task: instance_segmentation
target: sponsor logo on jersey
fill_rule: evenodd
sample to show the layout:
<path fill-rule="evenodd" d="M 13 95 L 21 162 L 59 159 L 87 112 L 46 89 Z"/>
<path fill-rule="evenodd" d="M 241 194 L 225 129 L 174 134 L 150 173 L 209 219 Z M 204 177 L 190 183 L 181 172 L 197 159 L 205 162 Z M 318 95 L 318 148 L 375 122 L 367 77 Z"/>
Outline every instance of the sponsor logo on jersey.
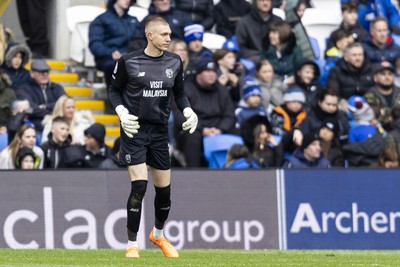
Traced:
<path fill-rule="evenodd" d="M 143 90 L 143 97 L 167 97 L 168 93 L 167 95 L 168 90 Z"/>
<path fill-rule="evenodd" d="M 139 72 L 137 77 L 144 77 L 145 76 L 145 72 Z"/>
<path fill-rule="evenodd" d="M 168 78 L 172 78 L 173 76 L 173 70 L 169 68 L 165 70 L 166 77 Z"/>
<path fill-rule="evenodd" d="M 163 81 L 150 81 L 150 88 L 155 89 L 159 89 L 163 87 Z"/>

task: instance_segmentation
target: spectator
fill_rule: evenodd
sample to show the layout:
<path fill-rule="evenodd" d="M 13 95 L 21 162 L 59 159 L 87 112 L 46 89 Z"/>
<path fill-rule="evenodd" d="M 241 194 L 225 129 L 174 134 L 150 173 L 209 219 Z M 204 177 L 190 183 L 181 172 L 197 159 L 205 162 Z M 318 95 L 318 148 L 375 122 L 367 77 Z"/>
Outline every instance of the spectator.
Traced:
<path fill-rule="evenodd" d="M 329 76 L 328 74 L 327 88 L 334 90 L 338 94 L 340 98 L 347 99 L 353 95 L 364 95 L 374 84 L 372 76 L 372 69 L 369 61 L 365 58 L 364 49 L 360 43 L 352 43 L 345 50 L 343 58 L 339 59 L 334 67 L 330 71 Z"/>
<path fill-rule="evenodd" d="M 202 25 L 196 24 L 190 24 L 192 25 L 187 25 L 184 29 L 185 42 L 186 42 L 188 46 L 189 58 L 189 64 L 187 72 L 191 73 L 195 73 L 197 63 L 203 59 L 208 58 L 213 58 L 213 53 L 202 45 L 203 39 L 204 29 Z"/>
<path fill-rule="evenodd" d="M 0 154 L 0 169 L 15 169 L 15 161 L 18 150 L 22 147 L 26 147 L 32 149 L 36 155 L 40 158 L 39 169 L 43 169 L 44 159 L 44 153 L 40 147 L 35 146 L 36 137 L 36 133 L 35 128 L 25 123 L 18 131 L 13 140 Z"/>
<path fill-rule="evenodd" d="M 260 53 L 263 49 L 262 41 L 268 38 L 269 29 L 271 24 L 282 21 L 282 19 L 276 15 L 272 14 L 272 1 L 256 0 L 253 2 L 253 6 L 251 12 L 240 19 L 236 27 L 235 36 L 236 34 L 237 42 L 241 51 L 241 57 L 253 60 L 254 62 L 258 62 L 260 59 Z"/>
<path fill-rule="evenodd" d="M 396 59 L 400 57 L 400 48 L 393 40 L 389 35 L 388 25 L 386 19 L 381 17 L 377 17 L 371 24 L 370 32 L 371 38 L 367 40 L 364 40 L 363 44 L 366 54 L 372 63 L 378 63 L 382 61 L 389 61 L 392 65 L 396 65 Z"/>
<path fill-rule="evenodd" d="M 322 155 L 330 162 L 330 166 L 335 167 L 344 167 L 345 165 L 344 156 L 341 145 L 338 139 L 339 129 L 339 124 L 337 118 L 327 118 L 323 123 L 323 124 L 319 130 L 319 136 L 321 147 Z"/>
<path fill-rule="evenodd" d="M 31 79 L 26 83 L 22 84 L 17 90 L 17 96 L 28 100 L 32 109 L 29 118 L 34 123 L 38 140 L 40 141 L 43 129 L 42 122 L 44 117 L 52 112 L 55 104 L 59 97 L 65 94 L 64 88 L 59 84 L 51 82 L 49 77 L 50 67 L 44 59 L 34 59 L 31 66 L 30 75 Z"/>
<path fill-rule="evenodd" d="M 200 24 L 203 26 L 206 31 L 211 31 L 214 24 L 214 16 L 213 18 L 214 10 L 214 4 L 213 0 L 175 0 L 176 8 L 177 9 L 185 13 L 191 19 L 191 23 Z"/>
<path fill-rule="evenodd" d="M 304 139 L 300 148 L 296 149 L 291 156 L 287 159 L 283 165 L 284 168 L 311 168 L 309 167 L 318 168 L 326 168 L 331 166 L 329 161 L 325 158 L 321 152 L 321 146 L 319 138 L 315 133 L 310 132 L 304 136 Z"/>
<path fill-rule="evenodd" d="M 391 121 L 390 116 L 391 109 L 395 106 L 400 104 L 400 89 L 394 85 L 394 73 L 395 71 L 392 65 L 388 62 L 382 62 L 374 65 L 374 75 L 373 77 L 376 85 L 364 95 L 365 99 L 374 111 L 375 116 L 385 129 L 389 129 Z"/>
<path fill-rule="evenodd" d="M 379 167 L 388 168 L 398 168 L 400 165 L 400 147 L 398 143 L 394 137 L 390 134 L 388 134 L 384 139 L 384 151 L 379 155 L 377 164 Z"/>
<path fill-rule="evenodd" d="M 258 115 L 268 117 L 267 111 L 264 108 L 261 101 L 261 96 L 262 94 L 261 89 L 256 82 L 248 80 L 244 84 L 242 89 L 243 93 L 243 100 L 239 102 L 239 107 L 235 110 L 236 120 L 236 128 L 241 128 L 241 123 L 254 115 Z"/>
<path fill-rule="evenodd" d="M 106 132 L 104 125 L 99 123 L 95 123 L 84 131 L 85 137 L 85 143 L 82 147 L 84 150 L 84 168 L 98 168 L 101 162 L 107 158 L 111 155 L 111 148 L 107 146 L 104 142 Z"/>
<path fill-rule="evenodd" d="M 238 22 L 240 18 L 250 13 L 251 9 L 251 5 L 248 1 L 244 0 L 238 0 L 234 1 L 228 0 L 222 0 L 214 7 L 214 18 L 216 25 L 216 30 L 217 34 L 223 35 L 228 39 L 232 38 L 235 34 L 236 27 Z"/>
<path fill-rule="evenodd" d="M 228 150 L 225 168 L 230 169 L 247 169 L 254 168 L 258 169 L 259 167 L 257 163 L 253 160 L 251 158 L 249 154 L 249 152 L 246 146 L 238 144 L 235 144 Z"/>
<path fill-rule="evenodd" d="M 188 50 L 186 42 L 185 42 L 181 40 L 175 39 L 173 40 L 172 40 L 169 47 L 169 51 L 173 53 L 175 53 L 179 55 L 182 62 L 183 66 L 184 75 L 185 77 L 190 75 L 194 73 L 190 73 L 188 69 L 189 63 Z"/>
<path fill-rule="evenodd" d="M 0 127 L 2 127 L 6 126 L 7 120 L 11 115 L 12 113 L 12 104 L 16 97 L 14 90 L 11 87 L 10 89 L 11 81 L 6 73 L 2 70 L 0 70 Z"/>
<path fill-rule="evenodd" d="M 348 108 L 356 124 L 350 129 L 349 134 L 349 142 L 361 142 L 369 138 L 377 133 L 377 129 L 372 123 L 375 119 L 374 111 L 372 109 L 362 96 L 353 96 L 348 99 Z"/>
<path fill-rule="evenodd" d="M 323 89 L 321 85 L 318 81 L 320 74 L 320 70 L 318 66 L 314 61 L 308 59 L 304 59 L 298 63 L 295 69 L 295 84 L 289 86 L 291 87 L 300 88 L 306 96 L 306 100 L 303 106 L 307 111 L 313 106 L 317 105 L 317 99 L 318 95 Z"/>
<path fill-rule="evenodd" d="M 184 27 L 192 22 L 190 17 L 186 13 L 172 7 L 171 4 L 171 0 L 152 0 L 149 9 L 149 15 L 142 20 L 145 21 L 150 16 L 159 16 L 166 20 L 170 26 L 172 33 L 171 39 L 177 39 L 184 40 Z"/>
<path fill-rule="evenodd" d="M 111 80 L 111 76 L 116 62 L 127 49 L 130 41 L 134 37 L 141 37 L 141 27 L 137 18 L 130 15 L 128 13 L 131 1 L 125 0 L 108 0 L 106 12 L 102 13 L 91 22 L 89 29 L 89 47 L 95 59 L 96 68 L 104 72 L 107 88 L 109 87 Z"/>
<path fill-rule="evenodd" d="M 194 111 L 198 116 L 199 121 L 195 132 L 190 134 L 181 130 L 182 124 L 185 120 L 181 112 L 174 110 L 176 140 L 178 149 L 183 152 L 188 167 L 197 167 L 206 166 L 206 164 L 202 164 L 202 151 L 203 153 L 202 140 L 206 136 L 218 135 L 222 133 L 230 133 L 234 130 L 235 120 L 234 110 L 232 102 L 229 96 L 229 92 L 223 86 L 218 83 L 215 64 L 212 60 L 207 58 L 202 60 L 197 64 L 196 75 L 192 76 L 185 80 L 185 90 Z"/>
<path fill-rule="evenodd" d="M 8 135 L 8 144 L 10 144 L 20 127 L 24 124 L 28 124 L 34 126 L 32 122 L 28 120 L 28 116 L 31 111 L 30 105 L 28 100 L 24 99 L 16 99 L 12 104 L 12 114 L 8 117 L 6 126 Z"/>
<path fill-rule="evenodd" d="M 343 20 L 338 29 L 332 32 L 329 38 L 327 46 L 327 52 L 331 48 L 335 46 L 337 41 L 334 37 L 338 35 L 338 31 L 343 31 L 351 33 L 352 36 L 355 42 L 360 42 L 369 37 L 367 32 L 362 26 L 358 19 L 357 8 L 357 4 L 350 2 L 349 3 L 345 3 L 341 5 L 342 16 Z"/>
<path fill-rule="evenodd" d="M 268 38 L 269 42 L 265 49 L 261 53 L 261 59 L 268 59 L 273 67 L 275 73 L 280 76 L 284 83 L 293 83 L 294 77 L 294 72 L 295 66 L 297 66 L 302 58 L 303 58 L 301 50 L 296 44 L 296 38 L 291 28 L 290 24 L 286 22 L 278 22 L 271 25 Z"/>
<path fill-rule="evenodd" d="M 29 62 L 31 57 L 31 53 L 28 47 L 24 45 L 20 44 L 15 45 L 10 47 L 7 52 L 5 56 L 5 61 L 2 67 L 7 75 L 11 78 L 11 87 L 15 89 L 21 85 L 28 82 L 30 77 L 29 72 L 25 67 Z"/>
<path fill-rule="evenodd" d="M 392 130 L 388 133 L 394 137 L 397 143 L 400 143 L 400 106 L 398 105 L 397 105 L 392 108 L 391 113 L 392 121 L 391 128 Z"/>
<path fill-rule="evenodd" d="M 339 123 L 339 139 L 341 143 L 347 141 L 348 137 L 349 125 L 346 113 L 338 109 L 339 98 L 335 91 L 328 89 L 321 91 L 318 97 L 317 105 L 313 107 L 307 112 L 307 116 L 299 126 L 299 127 L 294 130 L 293 140 L 299 147 L 302 143 L 303 136 L 309 133 L 315 133 L 319 130 L 323 123 L 327 118 L 336 118 Z"/>
<path fill-rule="evenodd" d="M 120 148 L 120 137 L 118 137 L 114 142 L 114 143 L 113 147 L 111 151 L 111 155 L 100 163 L 98 167 L 100 169 L 117 169 L 126 168 L 126 166 L 119 160 L 120 154 L 119 152 Z"/>
<path fill-rule="evenodd" d="M 235 53 L 227 49 L 222 48 L 215 51 L 213 58 L 215 63 L 217 64 L 217 70 L 218 82 L 226 88 L 227 88 L 230 94 L 232 101 L 236 107 L 241 98 L 240 85 L 245 73 L 243 67 L 240 63 L 237 63 L 236 57 Z"/>
<path fill-rule="evenodd" d="M 63 154 L 63 150 L 67 147 L 71 145 L 72 139 L 69 133 L 69 122 L 65 117 L 57 116 L 52 120 L 51 131 L 52 132 L 48 133 L 47 141 L 41 144 L 41 147 L 44 152 L 45 157 L 44 168 L 47 169 L 57 169 L 63 166 L 63 160 L 64 162 Z"/>
<path fill-rule="evenodd" d="M 264 59 L 256 63 L 256 72 L 254 78 L 254 80 L 258 83 L 262 90 L 262 103 L 265 109 L 270 110 L 270 103 L 274 106 L 280 106 L 283 102 L 283 94 L 287 87 L 284 85 L 279 76 L 275 75 L 273 68 L 271 64 L 268 60 Z"/>
<path fill-rule="evenodd" d="M 75 102 L 73 98 L 66 95 L 62 95 L 56 102 L 52 113 L 48 115 L 44 118 L 42 123 L 44 126 L 41 143 L 47 142 L 48 135 L 52 127 L 52 122 L 54 118 L 59 117 L 64 117 L 68 121 L 69 127 L 69 133 L 72 138 L 72 144 L 84 144 L 84 131 L 95 122 L 95 120 L 92 114 L 89 110 L 75 110 Z"/>
<path fill-rule="evenodd" d="M 305 96 L 303 92 L 300 88 L 291 88 L 285 92 L 283 98 L 284 104 L 281 105 L 274 108 L 270 116 L 271 132 L 275 135 L 281 136 L 284 150 L 287 153 L 292 153 L 297 147 L 293 140 L 293 132 L 295 128 L 299 126 L 306 117 L 307 114 L 303 106 L 306 100 Z"/>
<path fill-rule="evenodd" d="M 18 151 L 16 157 L 15 164 L 15 168 L 17 169 L 28 170 L 37 169 L 39 165 L 40 161 L 40 158 L 36 155 L 32 149 L 25 147 L 21 147 Z"/>

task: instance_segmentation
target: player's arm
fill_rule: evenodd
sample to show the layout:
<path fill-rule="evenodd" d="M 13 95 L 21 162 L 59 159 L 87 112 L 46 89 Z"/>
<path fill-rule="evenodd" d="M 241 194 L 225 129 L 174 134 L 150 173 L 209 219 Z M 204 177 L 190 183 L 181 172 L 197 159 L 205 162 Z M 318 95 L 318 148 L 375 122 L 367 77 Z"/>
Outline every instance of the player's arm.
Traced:
<path fill-rule="evenodd" d="M 127 109 L 123 104 L 122 98 L 121 94 L 123 89 L 128 81 L 128 76 L 125 63 L 124 57 L 121 57 L 116 64 L 112 76 L 112 80 L 109 89 L 109 95 L 110 101 L 119 117 L 121 124 L 121 126 L 127 136 L 131 138 L 137 133 L 140 127 L 138 121 L 138 117 L 128 113 L 130 112 Z"/>
<path fill-rule="evenodd" d="M 186 119 L 186 120 L 182 125 L 183 130 L 188 130 L 191 135 L 196 129 L 198 122 L 198 118 L 197 116 L 192 109 L 188 98 L 184 90 L 183 70 L 182 61 L 181 63 L 179 72 L 175 79 L 174 84 L 173 91 L 175 102 L 176 103 L 178 108 L 183 114 Z"/>

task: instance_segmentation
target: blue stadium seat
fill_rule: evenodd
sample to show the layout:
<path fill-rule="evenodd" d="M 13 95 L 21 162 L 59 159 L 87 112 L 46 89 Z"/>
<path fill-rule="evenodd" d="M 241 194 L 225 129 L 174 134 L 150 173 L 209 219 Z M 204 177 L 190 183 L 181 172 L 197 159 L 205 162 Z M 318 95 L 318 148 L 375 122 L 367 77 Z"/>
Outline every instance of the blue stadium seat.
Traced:
<path fill-rule="evenodd" d="M 1 151 L 6 147 L 8 146 L 8 134 L 0 134 L 0 151 Z"/>
<path fill-rule="evenodd" d="M 203 138 L 204 152 L 205 157 L 209 163 L 209 168 L 224 168 L 225 162 L 226 164 L 226 159 L 227 153 L 230 147 L 235 144 L 243 144 L 243 140 L 240 136 L 228 134 L 220 134 L 222 135 L 210 136 Z"/>

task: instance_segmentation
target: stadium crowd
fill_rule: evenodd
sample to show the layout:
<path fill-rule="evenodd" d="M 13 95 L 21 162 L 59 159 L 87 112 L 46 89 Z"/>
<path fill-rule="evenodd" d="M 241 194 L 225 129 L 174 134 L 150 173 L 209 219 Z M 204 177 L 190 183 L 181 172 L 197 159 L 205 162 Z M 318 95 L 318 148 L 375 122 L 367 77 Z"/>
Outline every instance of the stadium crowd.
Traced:
<path fill-rule="evenodd" d="M 341 0 L 342 24 L 326 38 L 327 43 L 323 58 L 319 58 L 301 21 L 305 9 L 313 7 L 312 0 L 255 0 L 251 3 L 245 0 L 220 0 L 215 6 L 213 0 L 152 0 L 149 9 L 149 16 L 160 15 L 170 24 L 173 33 L 170 51 L 181 56 L 185 78 L 185 91 L 199 120 L 198 127 L 193 135 L 181 130 L 183 115 L 174 106 L 170 120 L 170 141 L 174 167 L 208 167 L 203 151 L 203 138 L 225 134 L 240 135 L 245 143 L 232 145 L 228 152 L 226 168 L 258 168 L 281 167 L 286 168 L 319 167 L 400 167 L 400 48 L 397 36 L 400 32 L 400 18 L 398 8 L 389 0 Z M 75 109 L 74 99 L 66 94 L 62 85 L 52 82 L 49 77 L 51 69 L 43 58 L 33 57 L 29 46 L 15 42 L 3 27 L 0 32 L 1 46 L 5 48 L 0 60 L 0 134 L 8 135 L 9 144 L 0 152 L 0 169 L 125 168 L 119 162 L 119 138 L 112 149 L 105 144 L 105 126 L 95 122 L 91 112 Z M 89 45 L 98 69 L 104 71 L 106 84 L 110 86 L 112 73 L 116 62 L 122 54 L 146 47 L 142 22 L 127 13 L 132 1 L 109 0 L 105 12 L 92 21 L 89 30 Z M 203 45 L 203 36 L 209 30 L 228 38 L 222 47 L 213 52 Z M 284 10 L 285 20 L 273 13 L 274 8 Z M 30 71 L 24 67 L 32 59 Z"/>

